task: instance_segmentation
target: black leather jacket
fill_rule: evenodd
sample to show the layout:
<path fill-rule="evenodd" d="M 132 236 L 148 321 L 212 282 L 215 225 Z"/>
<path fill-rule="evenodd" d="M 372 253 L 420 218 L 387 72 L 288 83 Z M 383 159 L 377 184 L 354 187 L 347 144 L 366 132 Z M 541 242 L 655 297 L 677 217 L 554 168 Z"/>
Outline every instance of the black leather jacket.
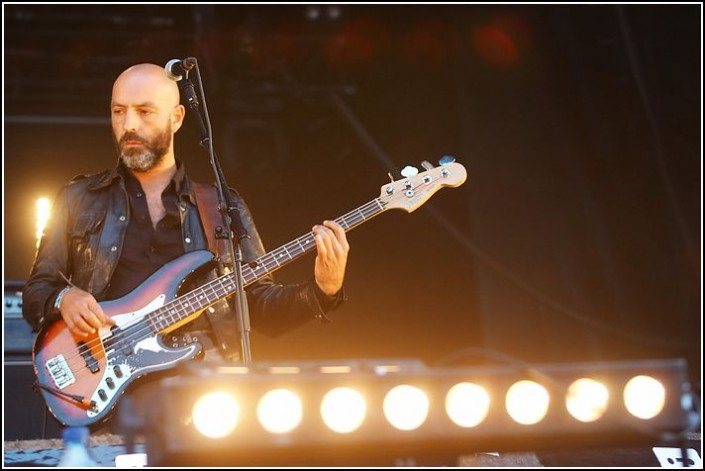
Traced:
<path fill-rule="evenodd" d="M 52 308 L 59 293 L 69 282 L 91 293 L 101 302 L 119 258 L 129 218 L 128 201 L 123 178 L 117 168 L 93 175 L 76 177 L 61 190 L 56 199 L 28 281 L 23 289 L 23 316 L 36 331 L 45 324 L 60 318 L 60 314 Z M 339 305 L 345 299 L 342 291 L 333 299 L 320 291 L 313 278 L 301 284 L 276 285 L 271 277 L 265 277 L 247 286 L 247 295 L 252 328 L 267 335 L 275 336 L 293 329 L 311 319 L 327 321 L 326 313 Z M 178 195 L 184 248 L 185 252 L 207 248 L 208 244 L 202 229 L 191 181 L 186 177 Z M 208 318 L 227 357 L 231 356 L 239 341 L 234 317 L 223 302 Z M 243 222 L 250 236 L 242 245 L 243 261 L 248 262 L 266 253 L 246 204 L 238 197 Z M 203 328 L 205 316 L 202 315 L 193 322 Z"/>

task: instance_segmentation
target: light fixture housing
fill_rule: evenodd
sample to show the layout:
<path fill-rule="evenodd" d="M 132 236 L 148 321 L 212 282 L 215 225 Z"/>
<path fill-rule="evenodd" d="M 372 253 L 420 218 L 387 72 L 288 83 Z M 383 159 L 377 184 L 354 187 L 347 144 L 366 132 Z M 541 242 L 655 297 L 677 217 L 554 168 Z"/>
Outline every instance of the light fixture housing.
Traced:
<path fill-rule="evenodd" d="M 428 367 L 418 360 L 371 360 L 363 359 L 292 363 L 254 363 L 249 366 L 202 368 L 189 375 L 162 379 L 160 396 L 148 409 L 155 415 L 146 421 L 152 426 L 146 431 L 149 466 L 393 466 L 399 458 L 409 457 L 436 462 L 480 451 L 534 451 L 590 446 L 654 445 L 663 442 L 664 437 L 684 431 L 693 417 L 684 406 L 690 393 L 685 359 L 673 359 L 586 363 L 549 364 L 485 367 Z M 194 427 L 191 411 L 198 398 L 214 390 L 229 391 L 239 399 L 238 426 L 229 435 L 215 439 L 205 436 Z M 421 390 L 428 399 L 428 413 L 421 424 L 410 430 L 395 428 L 384 415 L 384 402 L 389 392 L 402 384 Z M 351 388 L 365 400 L 365 413 L 361 423 L 348 433 L 339 433 L 327 426 L 321 412 L 321 405 L 327 394 L 336 388 Z M 270 432 L 258 421 L 258 404 L 265 393 L 283 388 L 297 395 L 301 402 L 301 421 L 283 434 Z M 512 385 L 527 379 L 539 384 L 549 393 L 548 409 L 542 419 L 532 424 L 517 423 L 506 410 L 506 394 Z M 649 376 L 664 386 L 664 404 L 660 413 L 649 419 L 636 418 L 625 406 L 623 391 L 628 382 L 636 376 Z M 597 420 L 577 420 L 568 409 L 566 400 L 571 385 L 582 377 L 602 383 L 609 393 L 607 403 Z M 477 385 L 487 392 L 489 403 L 481 401 L 480 421 L 470 426 L 460 426 L 447 414 L 446 397 L 453 387 L 462 383 Z"/>

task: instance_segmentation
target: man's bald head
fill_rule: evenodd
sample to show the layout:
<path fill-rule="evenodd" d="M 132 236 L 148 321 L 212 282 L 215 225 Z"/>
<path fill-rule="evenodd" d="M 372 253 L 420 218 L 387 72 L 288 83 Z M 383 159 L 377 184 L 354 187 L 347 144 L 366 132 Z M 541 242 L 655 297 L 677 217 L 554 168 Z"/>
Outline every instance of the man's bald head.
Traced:
<path fill-rule="evenodd" d="M 166 73 L 163 67 L 154 64 L 144 63 L 130 67 L 120 74 L 113 85 L 113 100 L 115 100 L 117 94 L 125 90 L 129 91 L 133 95 L 139 92 L 140 96 L 152 95 L 152 100 L 156 101 L 170 107 L 177 106 L 180 101 L 178 88 L 175 81 L 167 77 Z"/>

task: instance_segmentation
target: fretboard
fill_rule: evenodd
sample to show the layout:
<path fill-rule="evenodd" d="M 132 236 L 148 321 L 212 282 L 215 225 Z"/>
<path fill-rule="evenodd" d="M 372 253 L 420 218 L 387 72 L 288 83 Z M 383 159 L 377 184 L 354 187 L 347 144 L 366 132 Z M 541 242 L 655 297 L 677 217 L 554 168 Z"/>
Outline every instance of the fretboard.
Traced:
<path fill-rule="evenodd" d="M 196 312 L 201 310 L 234 293 L 236 289 L 234 274 L 230 273 L 220 277 L 171 301 L 148 315 L 148 322 L 153 332 L 157 333 L 175 324 Z M 246 264 L 242 264 L 243 285 L 246 286 L 275 271 L 296 259 L 314 250 L 316 246 L 313 233 L 310 232 Z M 383 212 L 387 207 L 377 198 L 334 220 L 347 232 Z"/>

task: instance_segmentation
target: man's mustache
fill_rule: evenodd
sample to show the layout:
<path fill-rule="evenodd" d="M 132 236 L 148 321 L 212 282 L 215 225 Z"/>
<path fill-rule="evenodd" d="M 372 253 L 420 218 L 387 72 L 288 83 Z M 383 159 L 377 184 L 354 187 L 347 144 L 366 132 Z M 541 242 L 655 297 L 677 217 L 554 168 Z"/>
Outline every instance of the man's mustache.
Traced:
<path fill-rule="evenodd" d="M 120 146 L 124 144 L 128 141 L 134 141 L 139 142 L 146 145 L 149 144 L 146 140 L 142 138 L 135 134 L 124 134 L 121 138 L 119 142 Z"/>

